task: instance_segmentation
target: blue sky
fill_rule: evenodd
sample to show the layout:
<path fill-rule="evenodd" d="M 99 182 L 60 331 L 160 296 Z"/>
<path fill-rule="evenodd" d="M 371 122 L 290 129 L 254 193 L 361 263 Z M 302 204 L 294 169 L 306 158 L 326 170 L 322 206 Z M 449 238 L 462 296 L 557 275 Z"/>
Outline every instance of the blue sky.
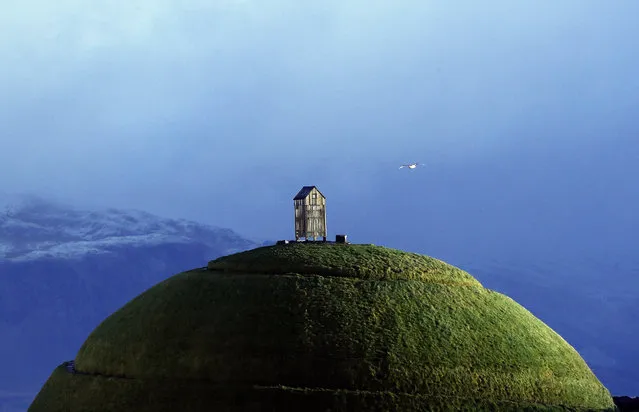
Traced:
<path fill-rule="evenodd" d="M 639 203 L 639 53 L 639 1 L 401 1 L 232 1 L 149 0 L 133 1 L 25 0 L 3 7 L 0 28 L 0 191 L 44 194 L 77 205 L 138 208 L 163 215 L 190 218 L 235 229 L 247 235 L 274 239 L 292 237 L 292 198 L 302 185 L 315 184 L 328 196 L 329 234 L 348 233 L 353 241 L 385 244 L 446 257 L 460 250 L 478 250 L 496 255 L 524 251 L 614 250 L 636 244 Z M 426 167 L 410 171 L 396 168 L 407 161 L 425 162 Z"/>

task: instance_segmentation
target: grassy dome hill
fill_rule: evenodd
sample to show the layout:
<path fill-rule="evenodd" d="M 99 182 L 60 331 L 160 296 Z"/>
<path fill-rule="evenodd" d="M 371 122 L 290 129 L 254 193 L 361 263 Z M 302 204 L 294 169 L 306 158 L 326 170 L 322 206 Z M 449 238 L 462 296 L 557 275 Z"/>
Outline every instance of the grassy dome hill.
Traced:
<path fill-rule="evenodd" d="M 274 410 L 329 411 L 522 410 L 614 411 L 613 399 L 576 351 L 556 333 L 512 299 L 485 288 L 468 273 L 431 257 L 370 245 L 293 243 L 256 249 L 216 259 L 203 268 L 178 274 L 142 293 L 104 321 L 90 335 L 76 356 L 76 374 L 68 373 L 64 364 L 55 370 L 34 401 L 29 411 L 267 411 Z"/>

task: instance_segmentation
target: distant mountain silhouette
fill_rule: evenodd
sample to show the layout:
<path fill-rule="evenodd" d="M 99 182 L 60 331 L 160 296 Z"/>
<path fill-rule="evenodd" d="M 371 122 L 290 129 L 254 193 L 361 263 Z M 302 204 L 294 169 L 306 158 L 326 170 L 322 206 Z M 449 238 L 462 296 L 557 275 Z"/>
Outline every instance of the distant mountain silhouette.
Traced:
<path fill-rule="evenodd" d="M 244 238 L 231 230 L 183 220 L 164 219 L 144 212 L 119 210 L 79 210 L 30 196 L 0 198 L 0 347 L 0 391 L 15 392 L 37 391 L 60 359 L 73 358 L 80 345 L 99 322 L 139 293 L 185 267 L 205 266 L 211 258 L 260 246 L 260 242 Z"/>
<path fill-rule="evenodd" d="M 639 412 L 639 397 L 619 396 L 621 397 L 613 397 L 614 402 L 619 409 L 619 412 Z"/>

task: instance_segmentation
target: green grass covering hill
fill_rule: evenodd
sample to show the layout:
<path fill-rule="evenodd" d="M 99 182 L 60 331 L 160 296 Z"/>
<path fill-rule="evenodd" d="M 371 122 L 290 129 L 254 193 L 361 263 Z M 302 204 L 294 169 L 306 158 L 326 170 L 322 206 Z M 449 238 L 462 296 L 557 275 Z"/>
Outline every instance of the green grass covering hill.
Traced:
<path fill-rule="evenodd" d="M 290 273 L 359 278 L 365 280 L 391 280 L 395 279 L 412 280 L 419 280 L 437 283 L 482 286 L 479 282 L 469 274 L 460 269 L 434 258 L 418 254 L 372 245 L 293 243 L 277 247 L 263 247 L 216 259 L 208 264 L 208 269 L 235 272 L 269 274 L 283 274 Z"/>
<path fill-rule="evenodd" d="M 86 374 L 70 374 L 61 367 L 56 369 L 32 405 L 30 411 L 63 411 L 110 410 L 126 411 L 291 410 L 318 411 L 455 410 L 615 410 L 612 398 L 574 349 L 546 325 L 507 296 L 483 288 L 471 275 L 436 259 L 376 246 L 292 244 L 260 248 L 211 261 L 207 269 L 181 273 L 151 288 L 109 317 L 89 336 L 76 357 L 76 369 Z"/>

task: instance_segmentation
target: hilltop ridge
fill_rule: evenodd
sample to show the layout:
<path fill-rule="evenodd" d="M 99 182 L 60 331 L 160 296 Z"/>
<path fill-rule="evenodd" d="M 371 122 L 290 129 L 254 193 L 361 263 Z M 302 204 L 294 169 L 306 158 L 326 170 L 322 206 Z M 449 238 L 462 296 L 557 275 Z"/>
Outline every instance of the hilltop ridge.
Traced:
<path fill-rule="evenodd" d="M 268 274 L 279 273 L 313 274 L 327 276 L 349 277 L 374 280 L 391 280 L 395 279 L 412 280 L 419 280 L 437 283 L 477 286 L 481 286 L 480 282 L 466 272 L 440 260 L 427 256 L 369 244 L 350 244 L 293 242 L 285 245 L 267 246 L 241 252 L 228 256 L 221 257 L 208 263 L 207 269 L 229 272 L 260 273 Z"/>

